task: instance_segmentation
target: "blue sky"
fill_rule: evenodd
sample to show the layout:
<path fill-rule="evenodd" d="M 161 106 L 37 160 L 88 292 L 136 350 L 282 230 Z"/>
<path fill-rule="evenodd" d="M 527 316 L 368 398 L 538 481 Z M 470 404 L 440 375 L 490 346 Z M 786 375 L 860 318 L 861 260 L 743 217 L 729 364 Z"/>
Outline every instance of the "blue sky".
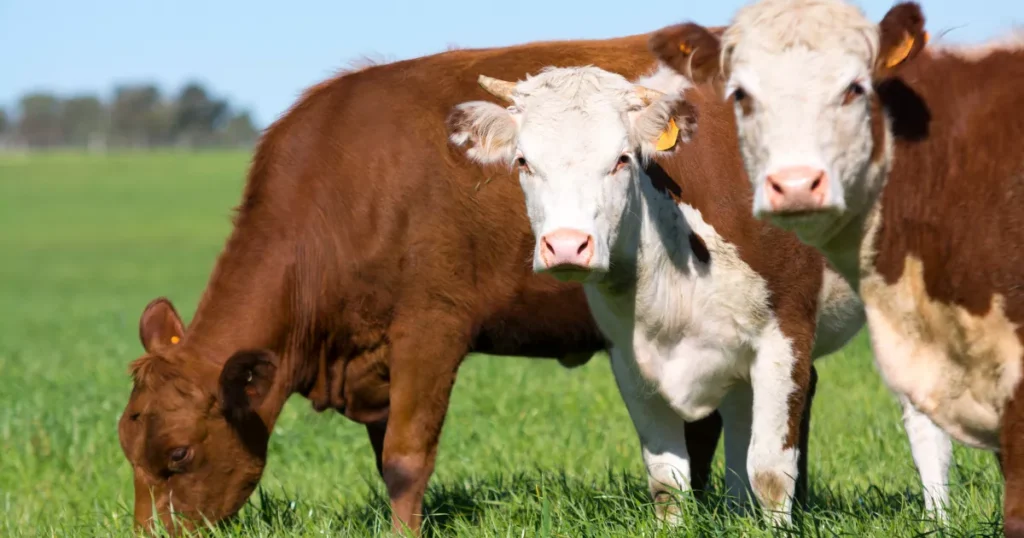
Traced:
<path fill-rule="evenodd" d="M 293 102 L 302 90 L 362 55 L 402 59 L 443 51 L 449 43 L 467 47 L 499 46 L 544 39 L 599 38 L 645 32 L 688 19 L 705 24 L 724 24 L 745 0 L 644 0 L 637 2 L 589 0 L 515 0 L 508 2 L 482 2 L 478 0 L 371 0 L 269 1 L 211 0 L 0 0 L 0 106 L 12 107 L 21 93 L 33 89 L 49 89 L 64 94 L 87 91 L 107 96 L 116 82 L 154 81 L 165 91 L 175 91 L 187 80 L 198 79 L 239 105 L 251 109 L 261 126 L 274 119 Z M 1024 25 L 1024 0 L 921 0 L 932 33 L 954 28 L 947 40 L 974 42 L 1005 33 L 1015 24 Z M 859 4 L 872 17 L 879 20 L 895 0 L 859 0 Z"/>

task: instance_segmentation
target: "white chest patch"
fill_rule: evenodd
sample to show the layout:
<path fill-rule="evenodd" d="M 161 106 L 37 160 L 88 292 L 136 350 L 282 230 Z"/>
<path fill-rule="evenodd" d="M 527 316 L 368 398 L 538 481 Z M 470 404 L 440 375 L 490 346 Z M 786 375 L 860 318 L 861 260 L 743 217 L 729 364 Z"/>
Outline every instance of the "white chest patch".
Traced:
<path fill-rule="evenodd" d="M 906 395 L 917 408 L 959 441 L 978 448 L 999 449 L 1000 417 L 1021 376 L 1021 360 L 1024 350 L 1016 334 L 1017 326 L 1006 318 L 1003 296 L 995 295 L 985 317 L 976 316 L 957 306 L 935 302 L 926 292 L 921 261 L 913 257 L 907 257 L 902 276 L 891 286 L 868 265 L 863 266 L 861 288 L 877 363 L 884 378 L 893 390 Z"/>
<path fill-rule="evenodd" d="M 597 284 L 584 286 L 591 309 L 601 329 L 618 348 L 631 356 L 650 389 L 656 389 L 684 419 L 693 421 L 708 415 L 719 406 L 724 396 L 737 381 L 749 382 L 751 364 L 755 355 L 755 342 L 771 319 L 766 281 L 739 258 L 738 250 L 719 236 L 693 207 L 683 204 L 668 210 L 649 209 L 641 234 L 635 287 L 624 292 L 611 293 Z M 710 263 L 702 263 L 689 251 L 689 229 L 697 233 L 703 240 L 710 255 Z M 673 229 L 686 232 L 663 237 L 657 230 Z M 686 219 L 670 226 L 666 219 Z"/>

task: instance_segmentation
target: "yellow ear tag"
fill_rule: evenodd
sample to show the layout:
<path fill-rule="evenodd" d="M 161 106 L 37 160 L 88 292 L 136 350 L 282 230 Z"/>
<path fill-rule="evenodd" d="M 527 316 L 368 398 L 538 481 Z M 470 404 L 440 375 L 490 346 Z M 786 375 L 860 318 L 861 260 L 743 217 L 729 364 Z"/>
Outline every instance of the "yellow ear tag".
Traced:
<path fill-rule="evenodd" d="M 671 118 L 668 126 L 665 131 L 662 132 L 657 141 L 656 148 L 657 151 L 666 151 L 672 149 L 676 144 L 678 140 L 679 130 L 673 118 Z"/>
<path fill-rule="evenodd" d="M 687 44 L 684 42 L 679 44 L 679 49 L 684 55 L 688 55 L 692 52 L 692 48 Z"/>
<path fill-rule="evenodd" d="M 894 67 L 907 59 L 913 47 L 915 41 L 913 36 L 907 34 L 903 42 L 890 53 L 886 60 L 886 68 L 890 68 Z"/>
<path fill-rule="evenodd" d="M 180 340 L 181 339 L 177 336 L 171 336 L 170 340 L 171 344 L 177 344 Z"/>

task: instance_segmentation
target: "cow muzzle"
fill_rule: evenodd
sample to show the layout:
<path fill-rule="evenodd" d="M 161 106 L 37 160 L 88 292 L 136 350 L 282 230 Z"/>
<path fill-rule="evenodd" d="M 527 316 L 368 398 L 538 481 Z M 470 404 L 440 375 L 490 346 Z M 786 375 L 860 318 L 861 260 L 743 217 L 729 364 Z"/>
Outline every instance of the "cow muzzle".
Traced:
<path fill-rule="evenodd" d="M 819 168 L 807 166 L 793 166 L 783 168 L 766 175 L 763 187 L 765 191 L 769 212 L 778 214 L 812 212 L 833 209 L 829 204 L 829 178 L 826 172 Z"/>
<path fill-rule="evenodd" d="M 578 230 L 562 228 L 541 236 L 539 243 L 540 257 L 544 270 L 553 272 L 564 271 L 589 271 L 595 254 L 595 242 L 592 235 Z"/>

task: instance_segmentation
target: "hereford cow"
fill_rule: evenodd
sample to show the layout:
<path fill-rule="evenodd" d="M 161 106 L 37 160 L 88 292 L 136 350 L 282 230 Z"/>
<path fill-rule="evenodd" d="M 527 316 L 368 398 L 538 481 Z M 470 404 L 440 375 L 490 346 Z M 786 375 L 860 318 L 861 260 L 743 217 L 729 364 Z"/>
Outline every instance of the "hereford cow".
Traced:
<path fill-rule="evenodd" d="M 170 525 L 170 508 L 186 516 L 216 521 L 237 512 L 256 486 L 266 463 L 268 438 L 285 401 L 294 392 L 309 398 L 316 410 L 334 409 L 365 425 L 390 497 L 394 526 L 420 527 L 423 494 L 435 462 L 437 442 L 458 366 L 468 351 L 540 357 L 569 357 L 573 364 L 605 346 L 578 285 L 531 273 L 533 240 L 520 189 L 506 173 L 488 177 L 447 143 L 445 116 L 459 102 L 487 96 L 475 83 L 478 69 L 511 80 L 550 65 L 594 64 L 632 78 L 655 65 L 646 48 L 647 34 L 602 41 L 540 43 L 508 48 L 450 52 L 351 72 L 316 86 L 265 133 L 254 156 L 235 225 L 187 330 L 170 302 L 156 299 L 143 312 L 139 330 L 146 354 L 132 363 L 133 390 L 119 424 L 121 446 L 134 471 L 136 522 L 146 526 L 154 516 Z M 706 479 L 721 424 L 715 415 L 685 428 L 693 485 L 699 489 Z"/>
<path fill-rule="evenodd" d="M 727 109 L 718 99 L 704 100 L 698 91 L 682 97 L 688 81 L 676 74 L 662 70 L 633 84 L 622 76 L 595 67 L 549 68 L 518 83 L 481 76 L 481 84 L 509 108 L 478 100 L 458 105 L 450 117 L 451 138 L 477 163 L 516 169 L 535 238 L 533 269 L 583 284 L 590 308 L 609 343 L 615 378 L 641 439 L 653 494 L 687 486 L 689 472 L 683 420 L 699 420 L 719 408 L 726 432 L 726 481 L 730 494 L 745 499 L 749 488 L 771 519 L 788 524 L 798 476 L 806 476 L 806 454 L 799 451 L 805 396 L 812 388 L 811 360 L 841 348 L 863 324 L 863 307 L 850 288 L 813 249 L 801 244 L 795 236 L 754 219 L 747 210 L 749 191 Z M 697 116 L 702 117 L 697 137 L 690 142 Z"/>
<path fill-rule="evenodd" d="M 716 79 L 720 71 L 737 120 L 739 144 L 755 194 L 751 204 L 754 214 L 795 232 L 802 241 L 822 251 L 863 297 L 878 367 L 888 385 L 960 442 L 1000 453 L 1006 482 L 1004 509 L 1007 535 L 1024 535 L 1024 402 L 1019 391 L 1024 347 L 1024 263 L 1018 256 L 1024 241 L 1024 91 L 1024 42 L 996 43 L 974 48 L 928 46 L 923 14 L 916 3 L 897 4 L 875 25 L 859 9 L 837 0 L 766 0 L 741 9 L 721 39 L 694 24 L 669 27 L 652 37 L 651 48 L 668 64 L 700 81 Z"/>

